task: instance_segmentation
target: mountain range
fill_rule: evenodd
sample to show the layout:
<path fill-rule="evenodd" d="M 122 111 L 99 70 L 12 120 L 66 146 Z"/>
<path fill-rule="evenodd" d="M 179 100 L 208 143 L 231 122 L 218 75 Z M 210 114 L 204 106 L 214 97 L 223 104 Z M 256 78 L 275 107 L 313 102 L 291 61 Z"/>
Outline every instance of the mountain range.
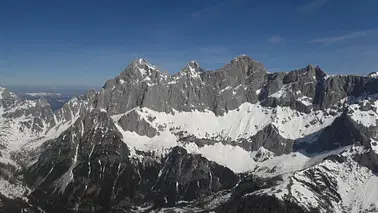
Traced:
<path fill-rule="evenodd" d="M 80 96 L 73 98 L 55 111 L 44 97 L 29 101 L 4 88 L 0 88 L 0 209 L 4 212 L 152 212 L 270 212 L 378 212 L 378 129 L 377 125 L 378 87 L 377 73 L 372 73 L 367 76 L 349 75 L 328 75 L 318 66 L 311 65 L 289 72 L 269 73 L 263 64 L 245 55 L 240 55 L 218 70 L 205 72 L 196 61 L 191 61 L 178 73 L 170 75 L 161 71 L 144 59 L 135 60 L 121 73 L 113 79 L 106 81 L 101 91 L 91 90 Z"/>

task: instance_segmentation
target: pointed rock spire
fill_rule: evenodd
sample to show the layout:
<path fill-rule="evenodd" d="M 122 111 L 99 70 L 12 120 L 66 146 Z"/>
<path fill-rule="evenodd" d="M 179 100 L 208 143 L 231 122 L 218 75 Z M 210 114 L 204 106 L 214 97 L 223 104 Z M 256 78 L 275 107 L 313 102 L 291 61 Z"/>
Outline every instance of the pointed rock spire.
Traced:
<path fill-rule="evenodd" d="M 188 63 L 184 68 L 183 68 L 181 73 L 187 74 L 186 75 L 191 77 L 196 78 L 200 77 L 200 72 L 204 72 L 203 71 L 200 67 L 199 63 L 194 60 L 193 60 L 189 62 Z"/>
<path fill-rule="evenodd" d="M 200 68 L 200 66 L 198 62 L 194 60 L 190 61 L 187 65 L 189 67 L 194 68 L 192 69 L 196 69 Z"/>
<path fill-rule="evenodd" d="M 143 58 L 142 58 L 135 60 L 130 64 L 128 66 L 120 75 L 123 80 L 127 79 L 128 78 L 144 78 L 144 77 L 149 75 L 154 71 L 158 71 L 158 68 L 153 65 Z"/>
<path fill-rule="evenodd" d="M 246 60 L 252 60 L 249 56 L 245 54 L 242 54 L 240 55 L 236 57 L 235 57 L 233 61 L 244 60 L 248 59 Z"/>
<path fill-rule="evenodd" d="M 230 73 L 235 76 L 239 75 L 248 76 L 252 74 L 259 73 L 261 74 L 261 76 L 267 73 L 267 71 L 262 63 L 258 61 L 254 60 L 245 54 L 241 54 L 233 59 L 230 63 L 225 65 L 221 70 L 224 70 Z"/>

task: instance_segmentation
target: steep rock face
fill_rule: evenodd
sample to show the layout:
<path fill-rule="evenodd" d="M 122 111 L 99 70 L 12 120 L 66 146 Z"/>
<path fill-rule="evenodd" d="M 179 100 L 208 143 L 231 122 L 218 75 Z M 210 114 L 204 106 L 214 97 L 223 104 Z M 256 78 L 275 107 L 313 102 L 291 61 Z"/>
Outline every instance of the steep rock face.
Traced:
<path fill-rule="evenodd" d="M 335 149 L 341 147 L 355 144 L 358 145 L 362 145 L 366 147 L 370 147 L 371 138 L 374 138 L 377 134 L 377 127 L 375 126 L 367 127 L 357 122 L 351 118 L 353 111 L 345 107 L 344 111 L 340 117 L 336 118 L 334 122 L 329 126 L 322 130 L 316 141 L 312 143 L 308 144 L 298 144 L 297 150 L 298 149 L 305 147 L 306 151 L 310 153 L 319 152 Z"/>
<path fill-rule="evenodd" d="M 372 148 L 368 148 L 370 149 L 366 152 L 360 155 L 356 155 L 354 158 L 354 160 L 360 164 L 360 165 L 365 167 L 371 170 L 376 174 L 378 174 L 378 153 L 376 153 Z"/>
<path fill-rule="evenodd" d="M 106 82 L 102 90 L 96 95 L 92 92 L 88 93 L 86 98 L 82 98 L 81 102 L 86 102 L 85 107 L 92 107 L 105 110 L 111 115 L 124 113 L 136 107 L 145 107 L 160 112 L 170 113 L 174 110 L 181 111 L 190 111 L 195 110 L 204 111 L 205 109 L 213 111 L 216 115 L 222 115 L 230 110 L 235 109 L 245 102 L 254 103 L 261 102 L 263 106 L 275 107 L 280 106 L 288 106 L 299 111 L 308 113 L 313 109 L 322 109 L 330 107 L 348 96 L 359 96 L 364 89 L 375 90 L 370 77 L 348 76 L 328 76 L 318 67 L 310 65 L 305 68 L 285 73 L 274 73 L 268 74 L 263 65 L 245 55 L 241 55 L 236 58 L 219 70 L 204 72 L 197 62 L 191 61 L 178 73 L 171 76 L 161 72 L 157 68 L 143 59 L 135 60 L 117 77 Z M 75 113 L 78 109 L 73 109 L 72 104 L 68 104 L 59 112 L 60 117 L 70 118 L 70 112 Z"/>
<path fill-rule="evenodd" d="M 65 104 L 64 104 L 62 108 L 58 109 L 55 113 L 56 119 L 60 122 L 75 121 L 79 116 L 83 116 L 89 112 L 93 109 L 97 101 L 97 93 L 94 89 L 90 89 L 88 92 L 78 97 L 76 97 L 72 99 Z"/>
<path fill-rule="evenodd" d="M 36 199 L 46 199 L 45 194 L 55 195 L 43 203 L 48 208 L 52 208 L 56 205 L 66 209 L 61 212 L 78 209 L 82 205 L 84 209 L 88 208 L 101 209 L 109 208 L 110 202 L 110 198 L 114 196 L 113 186 L 119 177 L 121 172 L 131 163 L 128 160 L 129 151 L 126 145 L 122 141 L 121 136 L 111 119 L 103 112 L 96 110 L 91 112 L 88 116 L 79 118 L 72 127 L 67 130 L 58 138 L 52 141 L 48 141 L 46 150 L 42 153 L 37 162 L 31 166 L 25 176 L 27 181 L 32 184 L 35 189 L 31 196 Z M 129 182 L 126 184 L 133 184 Z"/>
<path fill-rule="evenodd" d="M 249 139 L 251 141 L 248 143 L 244 143 L 250 145 L 252 151 L 257 151 L 261 146 L 277 155 L 287 154 L 291 152 L 292 152 L 293 146 L 294 141 L 292 140 L 283 138 L 279 133 L 276 127 L 272 125 L 269 125 L 260 131 Z"/>
<path fill-rule="evenodd" d="M 160 112 L 170 113 L 174 110 L 181 111 L 190 111 L 195 110 L 204 111 L 205 109 L 213 111 L 216 115 L 222 115 L 230 110 L 235 109 L 245 102 L 254 103 L 261 102 L 263 106 L 275 107 L 280 106 L 288 106 L 301 112 L 309 113 L 313 109 L 324 109 L 332 106 L 341 100 L 349 96 L 360 96 L 364 90 L 374 92 L 374 84 L 371 77 L 349 76 L 328 76 L 318 67 L 310 65 L 304 68 L 286 73 L 268 73 L 262 64 L 242 54 L 219 70 L 204 72 L 196 61 L 191 61 L 178 73 L 171 76 L 161 72 L 157 68 L 143 59 L 133 61 L 117 78 L 107 81 L 96 98 L 92 100 L 93 107 L 107 110 L 111 115 L 124 113 L 136 107 L 145 107 Z"/>
<path fill-rule="evenodd" d="M 120 118 L 118 122 L 124 131 L 127 131 L 136 132 L 137 134 L 142 136 L 145 135 L 151 138 L 152 137 L 156 136 L 157 132 L 156 128 L 152 126 L 151 125 L 148 121 L 143 118 L 135 111 L 131 111 Z M 154 118 L 149 118 L 152 119 Z"/>
<path fill-rule="evenodd" d="M 314 103 L 318 105 L 322 108 L 329 107 L 335 104 L 342 99 L 346 97 L 351 96 L 357 97 L 362 95 L 365 86 L 369 80 L 369 78 L 360 76 L 355 76 L 351 75 L 345 76 L 337 75 L 339 76 L 331 76 L 321 81 L 318 86 L 318 91 L 314 99 Z"/>
<path fill-rule="evenodd" d="M 148 106 L 160 111 L 168 112 L 170 109 L 167 104 L 165 96 L 168 94 L 168 87 L 166 87 L 168 79 L 168 76 L 162 73 L 155 67 L 143 59 L 139 59 L 131 63 L 119 76 L 114 79 L 107 81 L 102 90 L 98 96 L 96 107 L 106 109 L 111 114 L 119 114 L 130 110 L 138 106 Z M 151 106 L 148 105 L 151 103 Z"/>
<path fill-rule="evenodd" d="M 294 109 L 308 113 L 313 108 L 312 103 L 315 96 L 317 92 L 317 88 L 318 82 L 322 80 L 326 75 L 320 68 L 310 65 L 306 67 L 307 68 L 292 71 L 288 73 L 274 73 L 269 75 L 267 83 L 266 83 L 260 96 L 260 100 L 262 100 L 265 105 L 269 106 L 274 107 L 278 105 L 283 106 L 289 106 Z"/>
<path fill-rule="evenodd" d="M 118 114 L 126 112 L 138 106 L 142 107 L 146 107 L 159 112 L 172 112 L 173 109 L 180 111 L 190 111 L 194 109 L 202 111 L 208 109 L 220 115 L 229 110 L 234 109 L 247 101 L 255 103 L 258 99 L 255 91 L 262 86 L 266 72 L 262 64 L 253 60 L 246 56 L 240 56 L 221 69 L 213 72 L 203 72 L 198 63 L 194 61 L 190 62 L 183 68 L 181 72 L 171 76 L 162 73 L 155 67 L 143 59 L 135 61 L 126 68 L 117 78 L 107 81 L 96 102 L 96 107 L 105 109 L 111 114 Z"/>
<path fill-rule="evenodd" d="M 160 172 L 156 183 L 153 188 L 160 196 L 164 196 L 165 203 L 173 204 L 181 200 L 191 201 L 196 199 L 205 197 L 222 190 L 231 188 L 236 185 L 238 178 L 232 171 L 227 168 L 220 166 L 213 162 L 209 162 L 206 158 L 196 155 L 188 154 L 186 150 L 180 147 L 174 147 L 166 159 L 163 167 Z M 161 197 L 161 198 L 163 202 L 163 197 Z"/>
<path fill-rule="evenodd" d="M 214 102 L 209 109 L 220 115 L 229 110 L 235 109 L 245 102 L 256 103 L 258 100 L 258 95 L 256 91 L 264 84 L 265 77 L 267 72 L 262 63 L 253 60 L 247 56 L 241 55 L 236 58 L 219 70 L 212 72 L 206 72 L 203 78 L 210 86 L 209 90 L 215 88 L 209 95 L 215 98 Z"/>

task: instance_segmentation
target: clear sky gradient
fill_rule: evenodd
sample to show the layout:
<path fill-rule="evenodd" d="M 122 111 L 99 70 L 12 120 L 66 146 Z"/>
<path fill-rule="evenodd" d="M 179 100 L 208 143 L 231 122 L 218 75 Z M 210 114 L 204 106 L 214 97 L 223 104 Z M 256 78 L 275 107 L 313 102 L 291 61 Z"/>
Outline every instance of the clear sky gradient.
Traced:
<path fill-rule="evenodd" d="M 203 68 L 211 70 L 219 68 L 240 54 L 247 54 L 251 57 L 264 63 L 270 72 L 287 71 L 311 64 L 318 64 L 328 73 L 365 74 L 378 70 L 378 0 L 200 0 L 182 1 L 174 0 L 114 1 L 80 0 L 51 1 L 1 0 L 0 5 L 0 85 L 80 85 L 97 86 L 114 77 L 126 67 L 132 60 L 143 57 L 159 67 L 172 73 L 178 72 L 189 60 L 197 60 Z"/>

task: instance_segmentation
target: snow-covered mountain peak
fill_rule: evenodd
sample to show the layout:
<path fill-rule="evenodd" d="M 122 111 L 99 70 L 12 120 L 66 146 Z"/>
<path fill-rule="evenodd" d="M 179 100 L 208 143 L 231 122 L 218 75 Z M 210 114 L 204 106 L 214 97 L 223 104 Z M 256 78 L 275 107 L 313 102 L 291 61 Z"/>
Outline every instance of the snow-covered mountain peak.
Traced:
<path fill-rule="evenodd" d="M 143 58 L 138 58 L 140 59 L 137 59 L 131 62 L 131 64 L 135 66 L 140 65 L 147 65 L 151 66 L 153 65 L 149 63 L 147 59 Z"/>
<path fill-rule="evenodd" d="M 253 59 L 249 56 L 245 54 L 243 54 L 236 56 L 231 62 L 231 64 L 247 64 L 258 63 L 262 64 L 262 63 L 258 61 Z"/>
<path fill-rule="evenodd" d="M 237 56 L 233 59 L 236 61 L 240 60 L 241 59 L 252 59 L 246 54 L 241 54 Z"/>
<path fill-rule="evenodd" d="M 200 67 L 199 63 L 194 60 L 192 60 L 182 69 L 181 73 L 189 77 L 194 78 L 198 78 L 200 77 L 200 73 L 204 71 L 200 68 Z"/>
<path fill-rule="evenodd" d="M 200 66 L 198 62 L 194 60 L 190 61 L 187 65 L 187 66 L 192 68 L 195 69 L 199 68 Z"/>
<path fill-rule="evenodd" d="M 149 61 L 146 61 L 148 60 L 144 58 L 140 58 L 136 60 L 131 63 L 141 65 L 145 65 L 149 66 L 154 67 Z"/>
<path fill-rule="evenodd" d="M 309 68 L 310 70 L 314 69 L 319 68 L 319 66 L 314 64 L 309 64 L 306 66 L 308 70 Z"/>
<path fill-rule="evenodd" d="M 259 78 L 263 78 L 264 75 L 267 74 L 267 71 L 263 64 L 264 63 L 259 62 L 244 54 L 243 54 L 234 58 L 231 62 L 227 64 L 223 67 L 224 68 L 219 69 L 227 72 L 232 74 L 230 75 L 239 76 L 240 78 L 244 78 L 247 76 L 254 75 L 254 76 Z M 258 79 L 261 80 L 263 79 Z"/>
<path fill-rule="evenodd" d="M 140 64 L 144 63 L 148 63 L 146 59 L 143 58 L 139 58 L 138 61 Z"/>
<path fill-rule="evenodd" d="M 376 78 L 378 77 L 378 72 L 373 72 L 371 74 L 370 72 L 367 76 L 369 77 Z"/>
<path fill-rule="evenodd" d="M 150 75 L 152 72 L 157 71 L 158 71 L 157 67 L 150 63 L 145 59 L 143 58 L 141 58 L 136 60 L 131 63 L 131 69 L 133 69 L 133 71 L 139 72 L 139 75 L 143 77 Z"/>

